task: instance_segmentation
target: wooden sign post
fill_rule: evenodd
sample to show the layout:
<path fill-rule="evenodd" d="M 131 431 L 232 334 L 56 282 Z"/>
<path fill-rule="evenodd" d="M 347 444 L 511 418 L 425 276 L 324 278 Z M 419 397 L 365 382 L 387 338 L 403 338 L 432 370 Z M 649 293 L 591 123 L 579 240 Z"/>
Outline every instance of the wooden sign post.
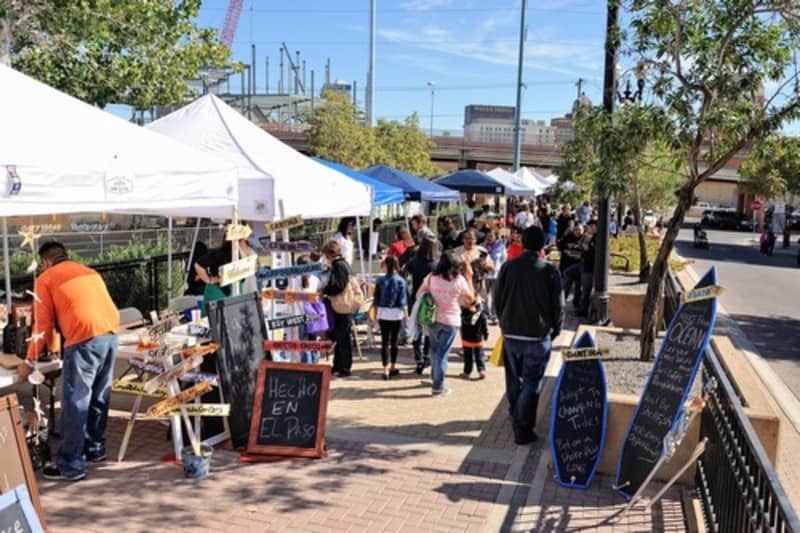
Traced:
<path fill-rule="evenodd" d="M 268 329 L 273 330 L 294 327 L 315 322 L 323 317 L 323 315 L 313 314 L 309 314 L 307 315 L 297 315 L 272 319 L 267 321 Z"/>
<path fill-rule="evenodd" d="M 274 279 L 305 275 L 308 274 L 322 272 L 323 268 L 320 263 L 310 263 L 308 264 L 291 266 L 267 270 L 264 274 L 264 279 Z"/>
<path fill-rule="evenodd" d="M 247 452 L 251 454 L 282 455 L 304 457 L 322 457 L 324 453 L 324 439 L 331 370 L 328 365 L 277 363 L 265 361 L 259 367 Z"/>
<path fill-rule="evenodd" d="M 302 291 L 294 291 L 271 289 L 263 289 L 261 295 L 264 299 L 281 301 L 289 303 L 315 303 L 319 301 L 319 293 Z"/>
<path fill-rule="evenodd" d="M 314 249 L 313 243 L 306 241 L 276 241 L 267 236 L 259 237 L 259 242 L 264 250 L 272 252 L 308 253 Z"/>
<path fill-rule="evenodd" d="M 306 351 L 317 352 L 330 352 L 333 345 L 331 341 L 302 341 L 298 340 L 276 341 L 266 340 L 268 341 L 264 341 L 264 351 L 271 351 L 300 352 Z"/>
<path fill-rule="evenodd" d="M 257 265 L 258 255 L 251 255 L 242 259 L 221 266 L 219 270 L 220 274 L 220 286 L 226 286 L 246 278 L 255 274 L 257 269 Z"/>
<path fill-rule="evenodd" d="M 252 234 L 252 230 L 249 226 L 245 225 L 237 224 L 229 224 L 226 229 L 226 233 L 225 237 L 226 241 L 237 241 L 241 240 L 246 239 Z"/>
<path fill-rule="evenodd" d="M 304 222 L 302 216 L 298 215 L 271 222 L 268 222 L 264 224 L 265 233 L 276 233 L 282 230 L 287 230 L 296 227 L 302 226 Z"/>
<path fill-rule="evenodd" d="M 713 330 L 717 309 L 716 298 L 712 296 L 694 299 L 680 306 L 670 324 L 655 360 L 637 408 L 630 424 L 620 455 L 614 488 L 628 500 L 637 493 L 659 463 L 665 452 L 663 444 L 666 437 L 678 421 L 685 401 L 696 375 Z M 692 292 L 699 295 L 716 285 L 716 270 L 712 267 L 697 284 Z"/>

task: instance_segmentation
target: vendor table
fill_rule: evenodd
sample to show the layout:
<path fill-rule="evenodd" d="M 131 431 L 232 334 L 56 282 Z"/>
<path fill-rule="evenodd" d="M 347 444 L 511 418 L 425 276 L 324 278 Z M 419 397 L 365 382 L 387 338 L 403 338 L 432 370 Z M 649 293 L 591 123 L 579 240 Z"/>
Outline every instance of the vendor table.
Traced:
<path fill-rule="evenodd" d="M 45 380 L 43 383 L 49 390 L 49 396 L 48 409 L 49 413 L 48 430 L 51 435 L 56 435 L 55 424 L 55 381 L 61 374 L 62 362 L 59 358 L 55 360 L 39 363 L 38 368 L 44 374 Z M 17 366 L 24 364 L 23 360 L 15 355 L 11 354 L 0 353 L 0 389 L 9 387 L 18 383 L 17 372 Z"/>

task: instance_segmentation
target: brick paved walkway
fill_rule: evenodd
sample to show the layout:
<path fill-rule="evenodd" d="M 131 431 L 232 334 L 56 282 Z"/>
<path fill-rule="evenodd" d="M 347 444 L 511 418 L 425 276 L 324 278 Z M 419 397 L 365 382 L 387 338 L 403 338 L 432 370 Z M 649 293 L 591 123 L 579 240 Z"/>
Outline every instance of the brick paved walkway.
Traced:
<path fill-rule="evenodd" d="M 462 361 L 452 353 L 447 383 L 454 393 L 444 398 L 430 398 L 430 382 L 413 374 L 409 349 L 401 352 L 401 377 L 387 381 L 380 379 L 379 355 L 368 351 L 369 361 L 354 363 L 355 378 L 332 382 L 327 431 L 329 456 L 324 459 L 241 465 L 235 452 L 216 450 L 210 477 L 199 481 L 184 480 L 180 468 L 160 461 L 171 449 L 165 425 L 152 421 L 138 421 L 125 463 L 109 462 L 91 465 L 89 478 L 73 485 L 39 480 L 51 532 L 104 531 L 270 531 L 409 531 L 418 532 L 521 531 L 591 531 L 620 508 L 621 501 L 613 496 L 607 480 L 596 480 L 590 491 L 569 491 L 557 488 L 547 472 L 549 461 L 544 438 L 531 448 L 514 446 L 506 409 L 502 368 L 490 367 L 485 381 L 458 380 Z M 681 508 L 672 492 L 655 513 L 637 513 L 615 527 L 614 531 L 677 531 L 682 524 Z M 115 457 L 125 421 L 124 411 L 113 411 L 108 432 L 110 457 Z M 556 366 L 551 364 L 543 395 L 551 393 Z M 537 428 L 545 436 L 547 427 Z"/>

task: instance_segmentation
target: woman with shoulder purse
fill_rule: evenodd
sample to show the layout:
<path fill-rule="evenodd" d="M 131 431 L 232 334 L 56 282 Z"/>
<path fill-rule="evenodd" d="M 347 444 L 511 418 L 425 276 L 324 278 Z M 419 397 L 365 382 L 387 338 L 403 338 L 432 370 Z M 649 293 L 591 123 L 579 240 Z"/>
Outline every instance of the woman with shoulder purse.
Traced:
<path fill-rule="evenodd" d="M 333 375 L 340 378 L 351 376 L 352 358 L 351 333 L 352 327 L 352 313 L 341 313 L 334 308 L 334 328 L 330 336 L 332 341 L 335 342 L 333 364 Z M 353 275 L 349 265 L 342 255 L 342 249 L 339 243 L 335 241 L 331 241 L 324 245 L 321 251 L 325 260 L 330 266 L 328 283 L 322 289 L 322 294 L 327 297 L 333 302 L 334 298 L 341 296 L 348 290 L 350 279 Z"/>

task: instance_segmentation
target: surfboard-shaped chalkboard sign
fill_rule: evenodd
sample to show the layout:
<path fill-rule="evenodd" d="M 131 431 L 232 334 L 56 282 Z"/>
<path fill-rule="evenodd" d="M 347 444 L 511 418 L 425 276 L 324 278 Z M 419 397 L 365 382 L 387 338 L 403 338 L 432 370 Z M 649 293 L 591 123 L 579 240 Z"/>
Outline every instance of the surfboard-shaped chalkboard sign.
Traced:
<path fill-rule="evenodd" d="M 574 344 L 578 357 L 564 361 L 557 380 L 552 407 L 550 430 L 550 442 L 556 481 L 567 488 L 588 489 L 598 467 L 604 444 L 608 411 L 607 386 L 602 360 L 597 350 L 581 351 L 596 348 L 592 335 L 587 330 Z"/>
<path fill-rule="evenodd" d="M 711 336 L 716 316 L 718 290 L 716 272 L 713 266 L 688 294 L 672 319 L 656 358 L 630 426 L 620 456 L 614 489 L 629 500 L 638 491 L 664 453 L 663 439 L 677 424 Z"/>

